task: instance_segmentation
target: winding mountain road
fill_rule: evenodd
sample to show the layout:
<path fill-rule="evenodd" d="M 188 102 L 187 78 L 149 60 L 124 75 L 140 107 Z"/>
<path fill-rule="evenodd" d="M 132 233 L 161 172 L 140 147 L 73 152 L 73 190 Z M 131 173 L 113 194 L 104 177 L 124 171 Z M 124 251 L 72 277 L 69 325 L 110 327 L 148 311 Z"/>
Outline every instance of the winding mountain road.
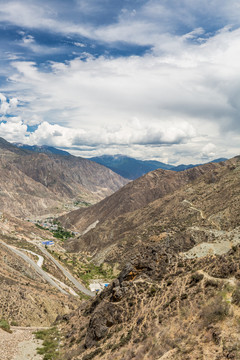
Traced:
<path fill-rule="evenodd" d="M 65 284 L 56 279 L 51 275 L 45 272 L 41 267 L 43 263 L 43 258 L 42 256 L 25 249 L 20 250 L 14 247 L 7 244 L 0 239 L 0 243 L 6 247 L 32 266 L 40 276 L 50 284 L 56 288 L 62 293 L 66 295 L 70 294 L 64 290 L 63 287 L 69 290 L 70 293 L 75 296 L 77 295 L 75 291 Z M 38 244 L 39 250 L 53 262 L 62 272 L 69 281 L 73 283 L 76 288 L 81 292 L 89 296 L 94 297 L 96 293 L 91 291 L 85 287 L 77 280 L 72 276 L 70 272 L 63 267 L 45 248 Z M 38 261 L 37 264 L 29 257 L 22 251 L 26 251 L 38 257 Z"/>
<path fill-rule="evenodd" d="M 7 244 L 0 240 L 0 244 L 1 244 L 6 247 L 11 251 L 15 253 L 16 255 L 20 257 L 25 261 L 30 264 L 39 275 L 50 284 L 54 287 L 56 288 L 62 293 L 66 295 L 69 295 L 66 291 L 61 288 L 49 275 L 30 258 L 22 252 L 19 250 Z"/>
<path fill-rule="evenodd" d="M 95 293 L 89 290 L 85 287 L 77 280 L 72 276 L 70 272 L 63 267 L 45 248 L 40 245 L 37 245 L 40 250 L 57 266 L 68 279 L 68 280 L 72 282 L 77 289 L 81 292 L 89 296 L 94 297 L 95 295 Z"/>

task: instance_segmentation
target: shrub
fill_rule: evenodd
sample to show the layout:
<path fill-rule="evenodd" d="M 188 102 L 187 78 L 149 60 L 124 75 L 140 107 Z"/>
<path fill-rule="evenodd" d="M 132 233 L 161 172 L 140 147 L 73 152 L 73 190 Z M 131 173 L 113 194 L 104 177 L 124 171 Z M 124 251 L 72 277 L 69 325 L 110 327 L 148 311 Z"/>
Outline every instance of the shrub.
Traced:
<path fill-rule="evenodd" d="M 181 300 L 187 299 L 188 297 L 187 293 L 183 293 L 181 296 Z"/>
<path fill-rule="evenodd" d="M 215 323 L 222 320 L 227 316 L 229 315 L 229 311 L 230 307 L 228 303 L 227 302 L 223 300 L 221 296 L 217 296 L 207 305 L 203 307 L 200 316 L 202 318 L 204 326 L 208 326 L 213 323 Z"/>
<path fill-rule="evenodd" d="M 18 326 L 18 323 L 14 320 L 12 320 L 10 324 L 12 326 Z"/>
<path fill-rule="evenodd" d="M 195 285 L 202 280 L 204 276 L 203 274 L 195 273 L 193 274 L 192 275 L 190 281 L 190 286 L 194 286 Z"/>
<path fill-rule="evenodd" d="M 213 279 L 207 279 L 205 282 L 205 287 L 212 287 L 217 288 L 219 285 L 218 281 Z"/>
<path fill-rule="evenodd" d="M 240 285 L 239 283 L 237 287 L 234 291 L 232 295 L 232 303 L 239 306 L 240 304 Z"/>
<path fill-rule="evenodd" d="M 13 332 L 10 330 L 10 326 L 8 321 L 4 319 L 0 319 L 0 328 L 5 331 L 11 333 Z"/>
<path fill-rule="evenodd" d="M 59 333 L 56 327 L 55 327 L 45 330 L 41 330 L 35 333 L 36 340 L 37 339 L 39 339 L 43 340 L 43 345 L 42 347 L 37 349 L 38 354 L 44 355 L 43 360 L 54 360 L 59 358 L 59 344 L 60 338 Z"/>
<path fill-rule="evenodd" d="M 148 295 L 151 297 L 155 296 L 157 291 L 157 289 L 153 286 L 152 285 L 148 292 Z"/>

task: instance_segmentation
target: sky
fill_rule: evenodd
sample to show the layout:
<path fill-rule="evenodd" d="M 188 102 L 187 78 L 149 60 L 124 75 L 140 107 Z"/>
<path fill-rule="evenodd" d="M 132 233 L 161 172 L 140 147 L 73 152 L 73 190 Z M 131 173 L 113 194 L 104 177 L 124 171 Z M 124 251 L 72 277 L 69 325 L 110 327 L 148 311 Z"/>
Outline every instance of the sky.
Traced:
<path fill-rule="evenodd" d="M 0 0 L 0 136 L 11 142 L 19 142 L 32 145 L 48 145 L 67 150 L 75 156 L 89 157 L 107 154 L 122 154 L 141 159 L 154 159 L 171 164 L 207 162 L 220 157 L 230 158 L 240 153 L 240 4 L 237 0 L 42 0 Z"/>

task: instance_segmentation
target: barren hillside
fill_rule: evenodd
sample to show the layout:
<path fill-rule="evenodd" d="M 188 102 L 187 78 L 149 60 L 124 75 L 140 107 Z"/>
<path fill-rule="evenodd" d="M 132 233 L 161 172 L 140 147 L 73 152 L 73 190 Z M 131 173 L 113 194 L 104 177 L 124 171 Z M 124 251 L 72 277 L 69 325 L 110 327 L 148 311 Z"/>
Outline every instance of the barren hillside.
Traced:
<path fill-rule="evenodd" d="M 127 185 L 115 194 L 96 205 L 81 212 L 81 217 L 76 218 L 77 210 L 73 215 L 73 219 L 79 219 L 75 223 L 76 228 L 82 229 L 82 224 L 88 225 L 88 222 L 99 221 L 95 228 L 89 231 L 84 235 L 67 243 L 66 248 L 72 251 L 88 252 L 97 263 L 107 262 L 124 264 L 135 248 L 149 242 L 171 241 L 176 238 L 191 238 L 194 245 L 204 241 L 209 241 L 223 232 L 222 237 L 227 236 L 232 242 L 233 234 L 223 234 L 232 230 L 240 223 L 239 203 L 240 199 L 240 168 L 239 158 L 237 157 L 223 163 L 206 165 L 179 173 L 173 173 L 169 171 L 155 171 Z M 127 201 L 128 197 L 136 197 L 136 202 L 131 203 L 127 212 Z M 156 188 L 152 188 L 147 181 L 155 178 Z M 143 197 L 141 191 L 138 187 L 140 181 L 145 184 Z M 126 203 L 123 209 L 120 198 Z M 70 219 L 72 215 L 68 214 L 65 218 Z M 139 199 L 144 199 L 141 207 Z M 133 193 L 128 189 L 134 189 Z M 135 211 L 130 211 L 131 207 Z"/>
<path fill-rule="evenodd" d="M 77 311 L 69 315 L 60 325 L 63 334 L 72 334 L 64 342 L 63 348 L 65 359 L 128 360 L 193 360 L 200 359 L 209 360 L 238 359 L 240 355 L 239 344 L 240 290 L 239 282 L 240 276 L 239 262 L 240 258 L 240 247 L 236 246 L 224 256 L 210 256 L 200 259 L 185 260 L 180 256 L 170 252 L 164 253 L 158 245 L 144 246 L 132 262 L 125 267 L 119 277 L 94 300 L 84 305 Z"/>
<path fill-rule="evenodd" d="M 25 150 L 19 149 L 2 139 L 0 139 L 0 211 L 5 211 L 11 214 L 23 217 L 66 212 L 68 208 L 74 208 L 74 204 L 85 203 L 89 203 L 93 204 L 116 191 L 128 181 L 104 167 L 88 160 L 71 156 L 65 156 L 49 154 L 35 153 Z"/>

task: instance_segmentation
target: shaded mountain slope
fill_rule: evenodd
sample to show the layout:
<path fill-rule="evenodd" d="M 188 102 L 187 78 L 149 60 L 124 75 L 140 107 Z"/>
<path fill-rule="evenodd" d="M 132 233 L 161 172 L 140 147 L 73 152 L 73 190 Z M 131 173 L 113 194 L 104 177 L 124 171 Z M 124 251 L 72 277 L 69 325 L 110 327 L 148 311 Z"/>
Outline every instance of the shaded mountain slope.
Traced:
<path fill-rule="evenodd" d="M 94 203 L 102 199 L 117 190 L 128 181 L 122 178 L 108 169 L 91 161 L 69 155 L 70 156 L 66 156 L 38 153 L 18 148 L 0 138 L 0 211 L 8 211 L 13 214 L 19 216 L 40 215 L 52 213 L 65 212 L 64 205 L 69 204 L 73 206 L 74 202 L 84 201 L 90 203 Z"/>
<path fill-rule="evenodd" d="M 66 151 L 61 150 L 51 146 L 43 145 L 42 146 L 34 145 L 33 146 L 20 143 L 13 143 L 13 145 L 21 149 L 28 150 L 39 153 L 54 154 L 59 155 L 68 156 L 71 154 Z"/>
<path fill-rule="evenodd" d="M 101 155 L 103 156 L 93 157 L 89 159 L 105 166 L 124 177 L 133 180 L 151 171 L 158 169 L 168 170 L 181 171 L 195 167 L 202 164 L 195 165 L 191 164 L 187 165 L 182 164 L 177 166 L 172 165 L 163 163 L 155 160 L 138 160 L 127 156 L 121 155 Z M 219 162 L 227 160 L 226 158 L 221 158 L 211 161 L 213 162 Z"/>
<path fill-rule="evenodd" d="M 103 156 L 88 158 L 91 160 L 96 162 L 109 168 L 120 175 L 126 178 L 133 180 L 151 171 L 155 170 L 159 168 L 169 170 L 175 167 L 161 162 L 152 160 L 138 160 L 127 156 L 121 155 L 103 155 Z"/>

